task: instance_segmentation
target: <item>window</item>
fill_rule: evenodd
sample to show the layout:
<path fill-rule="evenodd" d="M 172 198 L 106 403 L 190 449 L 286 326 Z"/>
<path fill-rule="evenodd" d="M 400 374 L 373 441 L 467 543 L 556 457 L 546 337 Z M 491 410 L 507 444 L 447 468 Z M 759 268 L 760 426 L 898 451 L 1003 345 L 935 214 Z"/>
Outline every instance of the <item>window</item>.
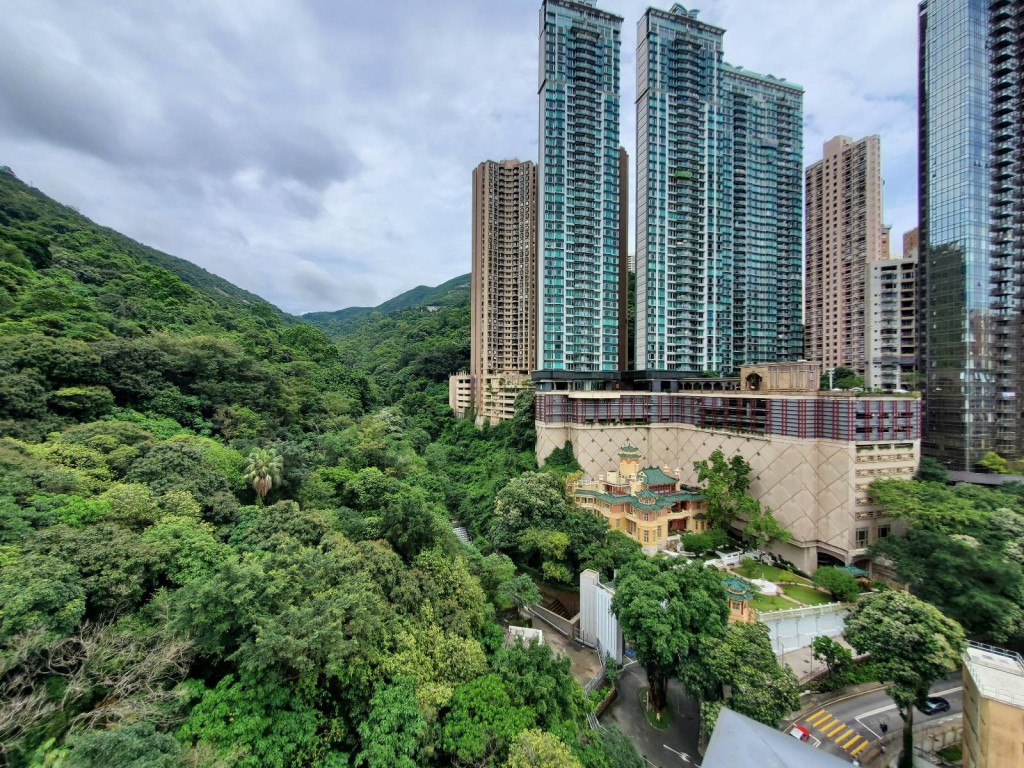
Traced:
<path fill-rule="evenodd" d="M 868 543 L 868 528 L 858 528 L 855 532 L 855 541 L 858 548 L 866 547 Z"/>
<path fill-rule="evenodd" d="M 649 541 L 649 531 L 645 529 L 643 532 L 643 539 L 644 543 L 648 543 Z"/>
<path fill-rule="evenodd" d="M 881 539 L 885 538 L 889 536 L 891 531 L 891 525 L 889 524 L 878 525 L 877 534 L 877 538 Z"/>

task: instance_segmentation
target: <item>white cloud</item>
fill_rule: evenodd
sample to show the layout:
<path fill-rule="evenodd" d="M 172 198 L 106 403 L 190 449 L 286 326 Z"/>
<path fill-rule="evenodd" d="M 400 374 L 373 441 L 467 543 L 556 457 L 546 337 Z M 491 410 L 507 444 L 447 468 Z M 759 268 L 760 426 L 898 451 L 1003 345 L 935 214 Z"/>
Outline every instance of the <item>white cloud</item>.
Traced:
<path fill-rule="evenodd" d="M 436 284 L 470 269 L 470 172 L 481 160 L 537 156 L 537 0 L 361 3 L 348 0 L 221 2 L 110 3 L 77 7 L 57 0 L 0 0 L 0 144 L 3 163 L 46 192 L 102 223 L 209 269 L 295 313 L 377 302 L 419 284 Z M 726 27 L 725 46 L 728 61 L 799 82 L 806 88 L 806 159 L 816 160 L 822 143 L 835 134 L 881 134 L 888 216 L 898 232 L 913 226 L 916 213 L 916 5 L 888 0 L 719 0 L 703 4 L 701 17 Z M 634 29 L 647 4 L 631 0 L 598 0 L 601 7 L 623 15 L 622 143 L 634 154 Z"/>

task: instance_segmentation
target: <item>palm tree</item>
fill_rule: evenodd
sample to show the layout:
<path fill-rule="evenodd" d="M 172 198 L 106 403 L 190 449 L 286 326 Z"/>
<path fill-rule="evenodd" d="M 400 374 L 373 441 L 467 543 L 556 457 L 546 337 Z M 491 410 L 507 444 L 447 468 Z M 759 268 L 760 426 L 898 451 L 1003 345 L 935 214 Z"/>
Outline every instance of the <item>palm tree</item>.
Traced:
<path fill-rule="evenodd" d="M 244 477 L 250 484 L 262 502 L 275 484 L 280 482 L 283 469 L 283 459 L 274 448 L 259 448 L 253 450 L 248 457 L 248 463 L 245 469 Z"/>

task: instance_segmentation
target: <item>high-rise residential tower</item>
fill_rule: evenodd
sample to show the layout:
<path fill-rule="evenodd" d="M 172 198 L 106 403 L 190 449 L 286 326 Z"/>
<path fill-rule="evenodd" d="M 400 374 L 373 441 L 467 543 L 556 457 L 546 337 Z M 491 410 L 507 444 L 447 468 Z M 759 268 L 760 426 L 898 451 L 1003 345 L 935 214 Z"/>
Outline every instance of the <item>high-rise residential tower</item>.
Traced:
<path fill-rule="evenodd" d="M 1024 453 L 1024 400 L 1021 319 L 1024 258 L 1024 110 L 1021 93 L 1024 88 L 1024 0 L 926 0 L 920 4 L 919 62 L 920 66 L 919 126 L 920 130 L 920 293 L 918 345 L 925 403 L 923 453 L 936 457 L 953 470 L 969 470 L 991 449 L 1017 459 Z"/>
<path fill-rule="evenodd" d="M 882 186 L 879 136 L 874 135 L 855 141 L 845 136 L 838 136 L 825 143 L 823 158 L 806 168 L 805 175 L 805 290 L 806 356 L 810 360 L 822 363 L 825 370 L 843 365 L 865 375 L 867 364 L 867 326 L 870 311 L 866 303 L 866 287 L 871 264 L 889 256 L 887 232 L 882 221 Z"/>
<path fill-rule="evenodd" d="M 620 263 L 621 259 L 620 232 L 620 39 L 622 18 L 597 8 L 595 0 L 544 0 L 540 10 L 539 155 L 539 233 L 537 369 L 583 373 L 618 371 L 625 364 L 620 359 Z"/>
<path fill-rule="evenodd" d="M 637 325 L 636 368 L 649 371 L 734 371 L 744 364 L 798 359 L 802 350 L 802 257 L 801 248 L 802 88 L 781 79 L 725 64 L 722 51 L 723 28 L 698 20 L 698 12 L 676 3 L 668 12 L 649 8 L 637 26 L 637 192 L 636 233 Z"/>
<path fill-rule="evenodd" d="M 868 264 L 865 288 L 866 340 L 866 367 L 864 372 L 865 386 L 870 389 L 896 390 L 916 387 L 917 279 L 918 251 L 917 246 L 917 229 L 903 234 L 904 251 L 902 258 L 891 257 L 879 259 Z"/>
<path fill-rule="evenodd" d="M 473 172 L 471 307 L 471 360 L 469 374 L 461 373 L 450 379 L 450 404 L 459 415 L 465 415 L 471 407 L 479 420 L 499 421 L 513 415 L 516 394 L 527 384 L 536 359 L 537 219 L 537 170 L 534 162 L 513 160 L 482 162 Z"/>

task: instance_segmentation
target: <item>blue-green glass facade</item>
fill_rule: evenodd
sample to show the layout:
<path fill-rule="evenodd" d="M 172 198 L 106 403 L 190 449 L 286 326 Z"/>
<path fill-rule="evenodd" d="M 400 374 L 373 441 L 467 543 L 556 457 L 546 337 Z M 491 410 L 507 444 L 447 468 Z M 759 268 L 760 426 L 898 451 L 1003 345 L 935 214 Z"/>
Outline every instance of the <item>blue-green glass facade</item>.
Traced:
<path fill-rule="evenodd" d="M 990 220 L 991 88 L 987 45 L 989 0 L 931 0 L 920 5 L 920 242 L 921 300 L 919 344 L 925 403 L 923 450 L 957 470 L 969 470 L 993 445 L 996 393 L 991 340 L 992 304 L 989 224 Z"/>
<path fill-rule="evenodd" d="M 545 0 L 540 10 L 539 169 L 538 369 L 578 372 L 619 371 L 619 203 L 620 41 L 622 18 L 597 8 L 593 0 Z"/>
<path fill-rule="evenodd" d="M 802 88 L 783 80 L 728 65 L 723 61 L 722 28 L 697 20 L 697 13 L 676 3 L 669 12 L 649 8 L 637 26 L 637 369 L 732 372 L 744 364 L 799 359 L 802 351 Z"/>

